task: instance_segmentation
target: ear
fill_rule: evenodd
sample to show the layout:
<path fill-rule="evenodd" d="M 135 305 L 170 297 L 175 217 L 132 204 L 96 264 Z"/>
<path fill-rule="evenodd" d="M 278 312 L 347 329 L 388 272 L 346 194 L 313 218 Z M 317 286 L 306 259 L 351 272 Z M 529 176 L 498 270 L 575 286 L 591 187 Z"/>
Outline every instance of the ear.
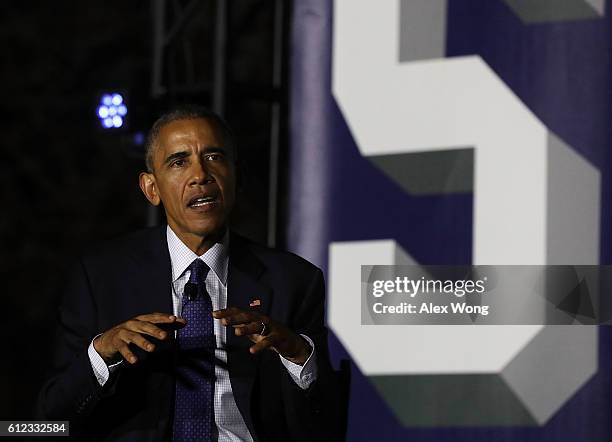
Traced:
<path fill-rule="evenodd" d="M 141 189 L 143 193 L 147 199 L 152 205 L 157 206 L 160 204 L 160 197 L 157 190 L 156 182 L 154 174 L 150 173 L 142 172 L 139 176 L 139 184 Z"/>

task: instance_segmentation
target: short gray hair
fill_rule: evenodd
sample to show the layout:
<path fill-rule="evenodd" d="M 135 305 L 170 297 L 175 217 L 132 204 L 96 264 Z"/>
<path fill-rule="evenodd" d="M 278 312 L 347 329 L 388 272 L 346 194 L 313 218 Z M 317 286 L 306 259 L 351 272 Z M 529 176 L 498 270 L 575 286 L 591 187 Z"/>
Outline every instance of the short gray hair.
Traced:
<path fill-rule="evenodd" d="M 225 147 L 231 150 L 236 161 L 237 153 L 233 133 L 226 121 L 219 115 L 213 111 L 202 106 L 189 104 L 178 106 L 161 115 L 154 123 L 148 133 L 145 144 L 145 163 L 148 171 L 153 173 L 153 154 L 161 129 L 168 124 L 174 121 L 196 119 L 203 119 L 211 123 L 219 132 Z"/>

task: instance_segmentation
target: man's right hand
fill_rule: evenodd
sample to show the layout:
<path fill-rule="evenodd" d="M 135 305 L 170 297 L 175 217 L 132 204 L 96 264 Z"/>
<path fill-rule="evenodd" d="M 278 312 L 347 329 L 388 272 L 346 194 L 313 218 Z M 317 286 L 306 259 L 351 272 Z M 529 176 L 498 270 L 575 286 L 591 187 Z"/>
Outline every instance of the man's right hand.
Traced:
<path fill-rule="evenodd" d="M 108 364 L 118 361 L 121 357 L 132 364 L 136 363 L 138 359 L 130 349 L 128 344 L 133 344 L 147 352 L 153 352 L 155 349 L 155 345 L 146 339 L 145 334 L 159 340 L 164 340 L 168 338 L 168 332 L 159 327 L 163 327 L 172 330 L 180 329 L 186 325 L 186 320 L 164 313 L 153 313 L 138 316 L 120 324 L 108 330 L 94 340 L 93 345 L 96 351 L 104 360 Z"/>

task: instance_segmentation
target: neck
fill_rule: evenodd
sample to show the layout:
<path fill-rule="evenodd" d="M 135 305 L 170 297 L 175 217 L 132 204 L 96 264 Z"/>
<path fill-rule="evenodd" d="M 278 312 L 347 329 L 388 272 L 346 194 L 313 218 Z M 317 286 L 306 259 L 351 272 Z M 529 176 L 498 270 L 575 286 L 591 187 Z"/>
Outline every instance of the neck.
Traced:
<path fill-rule="evenodd" d="M 179 239 L 192 251 L 199 256 L 203 255 L 205 253 L 217 242 L 221 242 L 226 230 L 225 228 L 218 232 L 203 236 L 187 233 L 180 233 L 170 226 L 170 227 Z"/>

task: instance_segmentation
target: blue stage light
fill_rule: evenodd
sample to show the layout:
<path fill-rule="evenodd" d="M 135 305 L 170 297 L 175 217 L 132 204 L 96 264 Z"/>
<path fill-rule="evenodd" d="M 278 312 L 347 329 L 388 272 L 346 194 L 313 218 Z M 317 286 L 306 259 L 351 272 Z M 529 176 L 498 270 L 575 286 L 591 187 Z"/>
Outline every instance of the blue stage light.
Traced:
<path fill-rule="evenodd" d="M 125 118 L 128 113 L 128 109 L 122 94 L 118 93 L 108 93 L 102 95 L 100 99 L 100 103 L 97 108 L 97 115 L 103 128 L 108 129 L 116 129 L 122 127 L 125 122 Z"/>
<path fill-rule="evenodd" d="M 109 115 L 109 111 L 107 106 L 102 105 L 98 107 L 98 115 L 100 119 L 104 119 L 105 118 Z"/>
<path fill-rule="evenodd" d="M 111 100 L 113 105 L 118 106 L 123 103 L 123 97 L 119 94 L 115 93 L 114 95 L 113 93 Z"/>

